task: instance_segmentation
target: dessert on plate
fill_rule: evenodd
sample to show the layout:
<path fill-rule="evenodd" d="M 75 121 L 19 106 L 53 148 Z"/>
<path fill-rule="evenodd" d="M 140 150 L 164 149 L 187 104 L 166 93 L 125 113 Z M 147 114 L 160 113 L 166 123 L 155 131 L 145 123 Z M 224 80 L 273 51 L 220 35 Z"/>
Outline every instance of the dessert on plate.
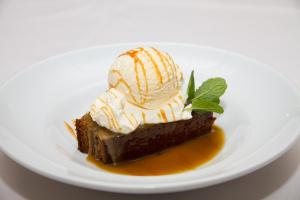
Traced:
<path fill-rule="evenodd" d="M 109 88 L 98 96 L 87 113 L 75 122 L 79 150 L 84 153 L 88 153 L 93 158 L 107 164 L 131 160 L 155 153 L 190 140 L 211 131 L 215 118 L 212 112 L 223 113 L 223 108 L 219 105 L 221 97 L 224 93 L 227 87 L 224 79 L 220 78 L 213 78 L 209 79 L 196 89 L 193 71 L 191 74 L 187 91 L 183 91 L 183 84 L 184 78 L 180 67 L 176 64 L 169 54 L 152 47 L 141 47 L 123 53 L 116 58 L 109 71 L 108 78 Z"/>

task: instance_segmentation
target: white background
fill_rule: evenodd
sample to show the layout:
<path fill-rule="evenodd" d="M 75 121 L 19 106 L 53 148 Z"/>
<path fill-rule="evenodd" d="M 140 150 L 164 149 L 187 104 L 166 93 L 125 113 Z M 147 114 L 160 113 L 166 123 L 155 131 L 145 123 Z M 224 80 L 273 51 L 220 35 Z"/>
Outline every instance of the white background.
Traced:
<path fill-rule="evenodd" d="M 81 48 L 111 43 L 146 41 L 161 41 L 180 42 L 211 46 L 231 50 L 259 60 L 272 66 L 291 79 L 300 87 L 300 0 L 213 0 L 209 1 L 151 0 L 144 1 L 140 0 L 101 1 L 97 0 L 69 0 L 33 1 L 0 0 L 0 79 L 1 83 L 25 67 L 48 57 L 68 51 Z M 31 199 L 35 200 L 70 199 L 74 200 L 91 199 L 198 199 L 220 199 L 224 200 L 239 199 L 247 200 L 266 199 L 275 199 L 300 200 L 300 139 L 290 151 L 274 162 L 260 170 L 238 179 L 218 185 L 202 189 L 180 193 L 159 195 L 126 195 L 109 193 L 90 190 L 63 184 L 40 176 L 18 165 L 0 152 L 0 199 Z"/>

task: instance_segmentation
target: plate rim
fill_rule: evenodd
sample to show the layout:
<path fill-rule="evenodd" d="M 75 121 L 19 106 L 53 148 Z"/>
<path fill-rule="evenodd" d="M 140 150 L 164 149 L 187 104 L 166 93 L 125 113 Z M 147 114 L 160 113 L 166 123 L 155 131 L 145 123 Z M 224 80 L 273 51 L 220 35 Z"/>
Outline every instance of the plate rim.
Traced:
<path fill-rule="evenodd" d="M 262 160 L 259 164 L 254 164 L 240 170 L 237 170 L 231 173 L 222 174 L 215 176 L 207 182 L 203 182 L 203 180 L 188 180 L 177 182 L 173 184 L 171 183 L 155 184 L 155 186 L 139 186 L 130 184 L 118 184 L 114 183 L 108 184 L 104 182 L 96 181 L 83 181 L 86 179 L 75 179 L 69 176 L 69 177 L 57 175 L 46 170 L 41 169 L 26 162 L 3 147 L 3 144 L 0 140 L 0 150 L 11 159 L 22 166 L 38 174 L 52 179 L 58 181 L 69 184 L 92 189 L 122 193 L 137 193 L 142 194 L 176 192 L 205 187 L 225 182 L 250 173 L 259 169 L 270 163 L 288 151 L 295 142 L 299 139 L 300 131 L 297 131 L 292 138 L 283 145 L 281 149 Z M 128 43 L 119 43 L 99 45 L 70 51 L 52 56 L 35 63 L 19 71 L 1 83 L 0 92 L 8 85 L 23 74 L 46 62 L 72 54 L 75 54 L 99 48 L 110 48 L 126 46 L 136 46 L 145 45 L 152 46 L 154 45 L 184 47 L 207 49 L 235 56 L 259 65 L 269 70 L 274 73 L 288 85 L 299 98 L 300 96 L 300 92 L 299 88 L 294 81 L 289 79 L 283 74 L 271 66 L 252 58 L 242 55 L 242 54 L 219 48 L 188 43 L 164 42 L 132 42 Z M 14 139 L 18 140 L 15 136 Z"/>

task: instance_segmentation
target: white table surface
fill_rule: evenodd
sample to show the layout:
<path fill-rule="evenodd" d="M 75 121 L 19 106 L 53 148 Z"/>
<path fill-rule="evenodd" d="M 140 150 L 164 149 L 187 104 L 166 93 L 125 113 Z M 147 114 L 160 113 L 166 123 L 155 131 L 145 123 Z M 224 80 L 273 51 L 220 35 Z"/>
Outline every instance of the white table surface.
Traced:
<path fill-rule="evenodd" d="M 191 43 L 222 48 L 241 53 L 269 64 L 294 81 L 300 86 L 300 0 L 293 0 L 234 0 L 220 1 L 216 0 L 208 1 L 151 0 L 143 1 L 139 0 L 107 1 L 92 0 L 88 1 L 78 0 L 27 1 L 7 0 L 0 0 L 0 82 L 5 81 L 11 76 L 25 67 L 50 56 L 76 49 L 103 44 L 112 43 L 142 41 L 165 41 Z M 0 199 L 8 200 L 31 199 L 35 200 L 70 199 L 74 200 L 91 199 L 202 199 L 220 199 L 224 200 L 235 199 L 251 200 L 262 199 L 287 199 L 300 200 L 300 139 L 290 150 L 277 160 L 260 170 L 235 180 L 207 188 L 179 193 L 159 195 L 128 195 L 89 190 L 57 182 L 38 175 L 22 167 L 11 160 L 0 151 Z"/>

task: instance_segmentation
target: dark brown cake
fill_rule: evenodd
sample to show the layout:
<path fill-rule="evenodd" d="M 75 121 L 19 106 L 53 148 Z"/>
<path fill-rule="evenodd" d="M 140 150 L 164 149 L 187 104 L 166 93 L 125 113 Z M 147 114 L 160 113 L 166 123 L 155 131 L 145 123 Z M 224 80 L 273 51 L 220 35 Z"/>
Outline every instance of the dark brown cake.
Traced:
<path fill-rule="evenodd" d="M 109 130 L 100 126 L 91 119 L 89 112 L 80 119 L 77 119 L 75 124 L 76 128 L 78 143 L 78 149 L 84 153 L 88 153 L 97 160 L 100 160 L 104 163 L 113 163 L 130 160 L 158 152 L 172 146 L 176 145 L 203 134 L 210 132 L 215 119 L 212 113 L 205 113 L 201 114 L 193 113 L 192 119 L 173 122 L 160 124 L 142 126 L 131 133 L 126 135 L 112 132 Z"/>

